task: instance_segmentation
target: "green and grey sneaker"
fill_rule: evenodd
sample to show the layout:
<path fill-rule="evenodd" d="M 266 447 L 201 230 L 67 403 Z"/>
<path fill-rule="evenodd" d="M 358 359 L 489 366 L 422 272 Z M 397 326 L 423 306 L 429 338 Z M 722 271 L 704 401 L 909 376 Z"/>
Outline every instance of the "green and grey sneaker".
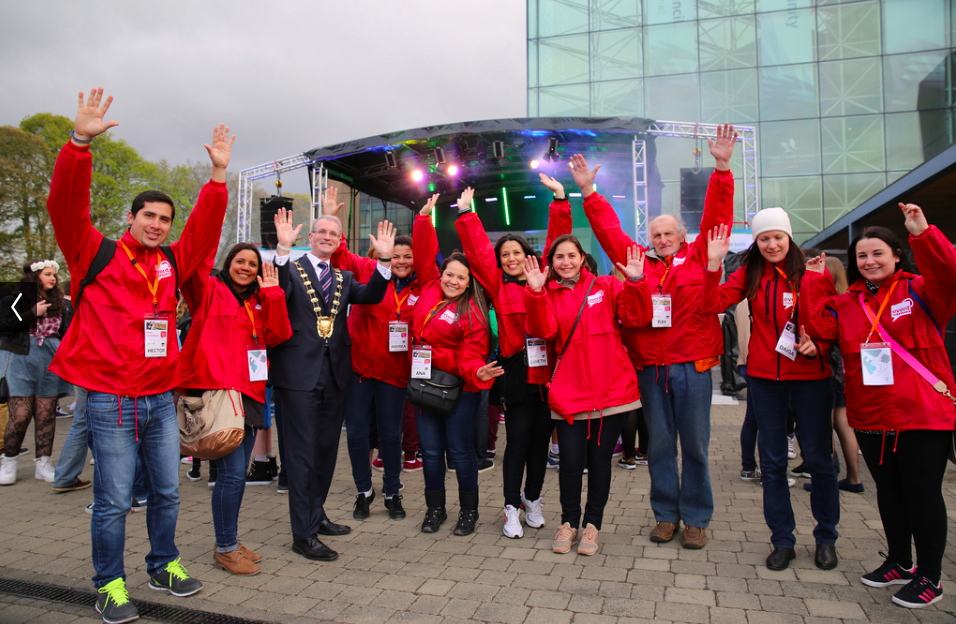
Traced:
<path fill-rule="evenodd" d="M 103 622 L 107 624 L 121 624 L 139 619 L 138 610 L 130 598 L 123 578 L 118 578 L 98 589 L 98 596 L 95 610 L 102 615 Z"/>
<path fill-rule="evenodd" d="M 149 588 L 158 591 L 169 591 L 173 596 L 183 597 L 192 595 L 201 590 L 203 586 L 201 582 L 189 576 L 187 571 L 180 563 L 180 559 L 176 559 L 166 565 L 166 569 L 150 579 L 148 584 Z"/>

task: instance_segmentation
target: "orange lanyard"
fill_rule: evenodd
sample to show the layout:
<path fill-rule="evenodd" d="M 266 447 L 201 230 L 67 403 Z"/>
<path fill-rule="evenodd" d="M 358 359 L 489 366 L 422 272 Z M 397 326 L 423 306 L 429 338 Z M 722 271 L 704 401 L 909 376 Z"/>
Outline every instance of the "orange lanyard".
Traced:
<path fill-rule="evenodd" d="M 777 272 L 783 279 L 786 284 L 790 286 L 794 293 L 794 297 L 793 308 L 790 318 L 793 319 L 797 309 L 797 290 L 794 285 L 790 283 L 786 274 L 779 266 L 775 265 L 773 266 Z"/>
<path fill-rule="evenodd" d="M 397 319 L 400 320 L 401 307 L 411 294 L 410 291 L 406 293 L 406 295 L 400 299 L 399 298 L 397 291 L 394 291 L 393 294 L 395 298 L 396 306 L 396 311 Z"/>
<path fill-rule="evenodd" d="M 898 276 L 892 284 L 879 308 L 878 312 L 874 317 L 872 325 L 867 337 L 865 344 L 868 344 L 872 335 L 877 329 L 880 319 L 891 297 L 894 292 L 899 280 Z M 872 317 L 873 315 L 872 310 L 867 303 L 863 302 Z"/>
<path fill-rule="evenodd" d="M 437 312 L 440 307 L 449 303 L 451 303 L 443 299 L 431 308 L 427 315 L 422 327 L 423 332 L 426 325 Z"/>
<path fill-rule="evenodd" d="M 675 256 L 671 256 L 663 259 L 666 266 L 666 269 L 659 284 L 659 292 L 663 294 L 663 286 L 667 278 L 672 267 L 672 263 Z"/>
<path fill-rule="evenodd" d="M 243 305 L 249 317 L 252 328 L 254 342 L 255 342 L 258 347 L 258 337 L 256 329 L 254 317 L 253 310 L 248 300 L 246 300 Z"/>
<path fill-rule="evenodd" d="M 158 251 L 156 258 L 156 271 L 157 275 L 155 281 L 151 284 L 145 270 L 142 267 L 135 259 L 132 253 L 122 241 L 118 241 L 119 244 L 127 254 L 131 262 L 142 275 L 146 281 L 147 286 L 153 297 L 154 314 L 156 313 L 158 306 L 158 298 L 157 296 L 159 280 L 159 265 L 160 263 Z"/>

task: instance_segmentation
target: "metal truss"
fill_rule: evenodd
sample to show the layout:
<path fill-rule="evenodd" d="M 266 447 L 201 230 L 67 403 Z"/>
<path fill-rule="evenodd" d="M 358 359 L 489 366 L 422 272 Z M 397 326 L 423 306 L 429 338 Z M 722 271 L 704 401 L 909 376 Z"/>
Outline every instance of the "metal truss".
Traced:
<path fill-rule="evenodd" d="M 315 161 L 302 154 L 292 156 L 239 171 L 239 181 L 237 215 L 237 243 L 250 241 L 252 224 L 253 181 L 272 176 L 278 176 L 282 173 L 305 167 Z M 316 197 L 322 197 L 318 195 L 313 197 L 313 213 L 316 209 Z M 324 175 L 325 184 L 327 185 L 327 171 Z M 324 165 L 315 169 L 325 171 Z M 317 206 L 321 207 L 321 201 Z"/>
<path fill-rule="evenodd" d="M 641 138 L 635 135 L 632 150 L 633 154 L 634 168 L 635 226 L 635 241 L 647 249 L 649 245 L 647 234 L 647 179 L 646 156 L 646 142 Z"/>
<path fill-rule="evenodd" d="M 322 213 L 322 205 L 324 196 L 328 186 L 328 171 L 322 162 L 312 166 L 312 211 L 311 218 L 314 222 Z"/>

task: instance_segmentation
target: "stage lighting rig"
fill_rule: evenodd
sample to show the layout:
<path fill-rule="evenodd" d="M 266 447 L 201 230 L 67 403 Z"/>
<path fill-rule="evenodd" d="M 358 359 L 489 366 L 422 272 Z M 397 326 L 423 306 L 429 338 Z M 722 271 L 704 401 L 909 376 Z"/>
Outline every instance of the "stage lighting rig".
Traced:
<path fill-rule="evenodd" d="M 397 159 L 392 149 L 387 149 L 385 152 L 385 160 L 388 168 L 393 169 L 398 167 Z"/>
<path fill-rule="evenodd" d="M 557 154 L 558 141 L 558 137 L 554 136 L 550 136 L 548 140 L 548 150 L 543 159 L 552 162 L 560 160 L 560 155 Z"/>

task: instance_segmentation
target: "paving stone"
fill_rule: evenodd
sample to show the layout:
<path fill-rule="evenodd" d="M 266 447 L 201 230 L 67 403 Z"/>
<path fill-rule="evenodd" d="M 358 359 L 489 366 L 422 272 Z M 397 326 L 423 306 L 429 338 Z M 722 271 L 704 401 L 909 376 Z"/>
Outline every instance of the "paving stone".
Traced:
<path fill-rule="evenodd" d="M 844 620 L 867 620 L 866 614 L 858 604 L 834 600 L 822 600 L 809 598 L 804 600 L 810 615 L 817 617 L 825 617 L 836 618 Z"/>

